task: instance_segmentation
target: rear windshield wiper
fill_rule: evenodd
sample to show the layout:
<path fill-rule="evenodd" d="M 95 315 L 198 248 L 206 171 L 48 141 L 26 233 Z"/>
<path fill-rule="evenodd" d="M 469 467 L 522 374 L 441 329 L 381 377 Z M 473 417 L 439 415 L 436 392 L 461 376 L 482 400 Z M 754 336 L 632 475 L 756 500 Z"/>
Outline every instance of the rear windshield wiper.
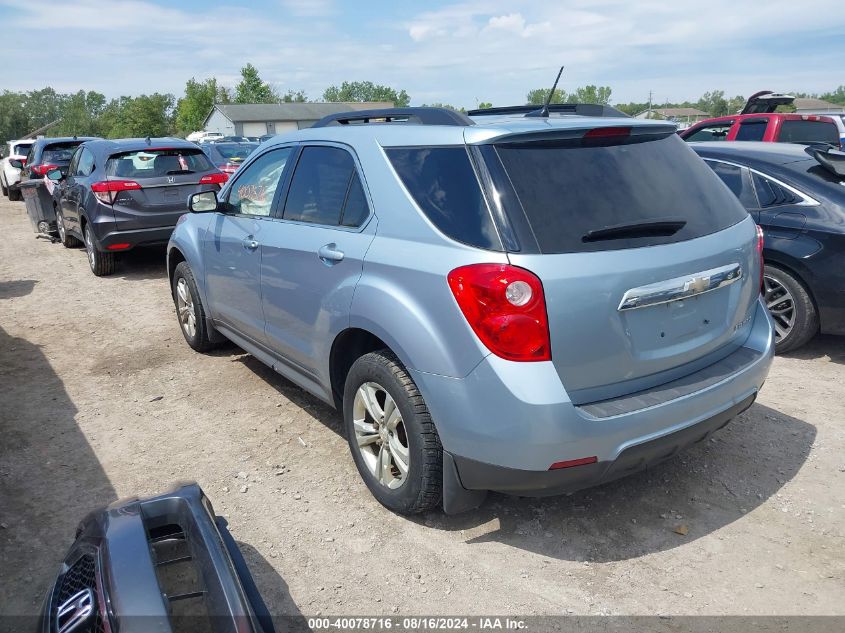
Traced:
<path fill-rule="evenodd" d="M 667 237 L 675 234 L 686 225 L 686 221 L 672 218 L 664 218 L 655 220 L 636 223 L 616 225 L 590 231 L 581 237 L 583 243 L 609 240 L 648 237 Z"/>

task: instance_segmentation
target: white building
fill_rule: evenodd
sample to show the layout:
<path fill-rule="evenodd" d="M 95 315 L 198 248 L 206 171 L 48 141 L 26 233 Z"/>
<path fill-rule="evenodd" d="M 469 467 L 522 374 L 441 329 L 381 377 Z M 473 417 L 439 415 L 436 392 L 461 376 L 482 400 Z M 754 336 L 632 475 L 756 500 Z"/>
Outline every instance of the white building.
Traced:
<path fill-rule="evenodd" d="M 260 136 L 268 134 L 280 134 L 285 132 L 309 127 L 326 115 L 355 110 L 364 110 L 394 107 L 392 102 L 357 102 L 355 103 L 291 103 L 269 104 L 215 104 L 204 123 L 203 129 L 208 132 L 219 132 L 226 136 Z"/>

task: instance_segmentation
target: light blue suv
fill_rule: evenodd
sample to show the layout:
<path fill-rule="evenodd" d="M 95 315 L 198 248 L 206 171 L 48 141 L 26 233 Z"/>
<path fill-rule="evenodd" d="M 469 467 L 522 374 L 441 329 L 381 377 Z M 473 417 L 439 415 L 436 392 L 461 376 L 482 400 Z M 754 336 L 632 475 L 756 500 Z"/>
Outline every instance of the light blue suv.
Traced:
<path fill-rule="evenodd" d="M 311 128 L 272 138 L 256 150 L 220 192 L 194 194 L 168 245 L 168 269 L 180 324 L 189 346 L 204 352 L 225 337 L 341 412 L 355 464 L 375 497 L 393 512 L 416 513 L 441 505 L 449 514 L 478 506 L 488 490 L 524 495 L 552 495 L 602 483 L 646 467 L 706 437 L 752 404 L 766 377 L 773 353 L 772 326 L 760 297 L 761 235 L 733 194 L 664 122 L 631 119 L 608 107 L 568 105 L 540 114 L 518 106 L 463 114 L 429 107 L 334 114 Z"/>

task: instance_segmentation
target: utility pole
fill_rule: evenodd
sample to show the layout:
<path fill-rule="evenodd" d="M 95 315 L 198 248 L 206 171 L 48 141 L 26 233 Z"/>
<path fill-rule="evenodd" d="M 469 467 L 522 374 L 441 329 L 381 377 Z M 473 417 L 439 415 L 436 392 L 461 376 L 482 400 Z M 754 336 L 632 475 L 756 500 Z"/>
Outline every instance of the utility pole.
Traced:
<path fill-rule="evenodd" d="M 648 105 L 647 113 L 648 112 L 647 118 L 652 118 L 652 100 L 653 92 L 651 89 L 649 92 Z"/>

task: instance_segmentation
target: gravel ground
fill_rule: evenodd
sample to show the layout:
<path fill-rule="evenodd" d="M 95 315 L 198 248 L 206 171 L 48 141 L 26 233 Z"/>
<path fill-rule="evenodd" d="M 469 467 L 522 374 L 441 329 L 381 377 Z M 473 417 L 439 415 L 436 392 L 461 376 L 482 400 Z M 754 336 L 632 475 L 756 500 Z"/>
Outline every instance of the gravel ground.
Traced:
<path fill-rule="evenodd" d="M 309 616 L 325 614 L 845 614 L 845 398 L 845 339 L 819 337 L 800 353 L 777 359 L 757 404 L 704 445 L 698 445 L 675 460 L 628 479 L 569 496 L 538 500 L 491 495 L 481 509 L 452 518 L 436 512 L 412 520 L 392 515 L 375 502 L 359 479 L 342 436 L 339 415 L 232 345 L 209 355 L 197 355 L 183 342 L 169 294 L 162 251 L 131 253 L 110 278 L 94 278 L 82 252 L 33 238 L 22 204 L 2 199 L 0 209 L 0 466 L 0 614 L 33 614 L 72 539 L 76 523 L 87 510 L 125 496 L 155 494 L 179 480 L 196 479 L 228 521 L 272 613 Z"/>

